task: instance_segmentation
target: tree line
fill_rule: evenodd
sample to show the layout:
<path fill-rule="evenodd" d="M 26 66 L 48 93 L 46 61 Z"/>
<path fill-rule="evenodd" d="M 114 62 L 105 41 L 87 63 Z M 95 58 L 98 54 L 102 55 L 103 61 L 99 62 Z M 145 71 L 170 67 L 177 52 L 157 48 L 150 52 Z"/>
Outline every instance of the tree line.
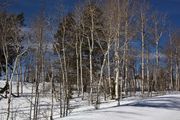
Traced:
<path fill-rule="evenodd" d="M 14 15 L 2 10 L 0 14 L 0 46 L 0 65 L 1 75 L 5 74 L 6 85 L 1 89 L 1 93 L 8 91 L 12 94 L 12 82 L 15 76 L 17 83 L 17 96 L 20 96 L 20 87 L 23 95 L 23 82 L 32 82 L 32 100 L 30 114 L 30 119 L 38 120 L 39 98 L 41 93 L 45 94 L 46 90 L 45 85 L 48 81 L 51 85 L 50 91 L 52 100 L 51 119 L 53 119 L 53 106 L 54 102 L 53 98 L 57 98 L 60 104 L 60 117 L 67 116 L 70 110 L 70 106 L 69 102 L 72 97 L 73 91 L 76 91 L 77 95 L 83 99 L 86 99 L 85 96 L 88 92 L 88 97 L 89 105 L 94 105 L 98 109 L 103 96 L 104 101 L 115 98 L 120 106 L 120 101 L 125 97 L 136 95 L 137 92 L 144 96 L 152 96 L 153 93 L 163 94 L 168 91 L 180 91 L 179 67 L 180 54 L 180 32 L 179 28 L 173 28 L 168 19 L 167 15 L 156 10 L 152 7 L 149 1 L 145 0 L 104 0 L 102 1 L 91 0 L 77 4 L 72 10 L 67 13 L 63 10 L 63 6 L 59 5 L 56 11 L 58 11 L 56 15 L 47 15 L 43 4 L 39 13 L 32 21 L 29 31 L 22 31 L 24 18 L 23 14 Z M 40 92 L 40 84 L 43 84 L 43 90 Z M 10 102 L 11 97 L 8 97 Z"/>

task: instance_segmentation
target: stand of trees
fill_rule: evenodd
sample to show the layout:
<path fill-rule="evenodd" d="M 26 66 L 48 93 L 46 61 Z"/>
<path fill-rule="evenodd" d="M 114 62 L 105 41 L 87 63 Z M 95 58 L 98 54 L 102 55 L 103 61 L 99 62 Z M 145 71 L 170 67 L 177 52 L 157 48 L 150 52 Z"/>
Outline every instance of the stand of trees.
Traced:
<path fill-rule="evenodd" d="M 0 12 L 0 57 L 0 67 L 1 75 L 5 73 L 7 84 L 0 91 L 1 94 L 8 90 L 12 94 L 12 84 L 7 83 L 13 80 L 14 73 L 17 73 L 17 96 L 20 96 L 19 91 L 19 85 L 21 82 L 21 93 L 23 94 L 22 86 L 24 81 L 33 83 L 31 100 L 30 119 L 36 120 L 40 111 L 39 102 L 41 92 L 45 94 L 46 89 L 45 86 L 46 82 L 51 83 L 51 89 L 50 93 L 52 98 L 50 119 L 53 120 L 53 111 L 54 97 L 59 101 L 60 111 L 60 117 L 68 116 L 71 108 L 69 103 L 72 96 L 72 91 L 76 91 L 78 96 L 85 100 L 85 93 L 88 93 L 88 97 L 89 105 L 94 105 L 97 110 L 102 99 L 106 100 L 113 99 L 119 100 L 118 105 L 120 105 L 120 101 L 125 97 L 136 95 L 136 92 L 141 92 L 141 96 L 151 96 L 153 92 L 162 94 L 167 91 L 180 91 L 179 67 L 180 55 L 180 29 L 170 30 L 167 20 L 164 14 L 153 10 L 147 0 L 106 0 L 102 2 L 88 0 L 88 2 L 78 5 L 71 11 L 67 13 L 61 12 L 63 15 L 56 14 L 56 18 L 52 22 L 51 16 L 46 16 L 43 6 L 37 17 L 32 22 L 31 30 L 23 38 L 21 33 L 24 18 L 22 14 L 17 15 Z M 28 43 L 28 51 L 22 47 L 22 39 Z M 42 82 L 43 88 L 42 92 L 39 87 Z M 167 41 L 163 44 L 160 44 L 162 40 Z M 49 49 L 54 54 L 49 54 Z M 59 25 L 54 26 L 54 22 Z M 26 56 L 21 56 L 26 52 Z M 26 64 L 21 64 L 23 60 Z M 9 104 L 11 98 L 9 96 Z M 10 72 L 11 76 L 9 77 Z"/>

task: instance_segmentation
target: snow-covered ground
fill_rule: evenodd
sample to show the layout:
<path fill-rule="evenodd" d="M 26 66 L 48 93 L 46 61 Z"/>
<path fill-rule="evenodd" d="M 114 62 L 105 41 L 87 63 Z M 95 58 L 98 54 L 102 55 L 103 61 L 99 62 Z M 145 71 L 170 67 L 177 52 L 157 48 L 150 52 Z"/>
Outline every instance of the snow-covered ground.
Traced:
<path fill-rule="evenodd" d="M 68 117 L 61 119 L 64 120 L 180 120 L 180 94 L 175 94 L 177 95 L 167 95 L 150 98 L 151 99 L 133 100 L 128 101 L 126 100 L 121 102 L 121 106 L 115 106 L 118 104 L 115 102 L 113 102 L 102 104 L 100 109 L 98 110 L 92 110 L 92 109 L 76 113 L 74 113 Z"/>
<path fill-rule="evenodd" d="M 170 95 L 158 96 L 156 97 L 143 99 L 139 97 L 131 97 L 124 99 L 121 102 L 121 106 L 117 106 L 117 101 L 110 101 L 102 103 L 99 110 L 95 110 L 93 106 L 88 106 L 87 104 L 87 100 L 82 101 L 81 98 L 77 98 L 77 97 L 70 101 L 71 105 L 75 107 L 69 117 L 61 118 L 61 120 L 116 120 L 180 120 L 180 94 L 172 94 Z M 23 90 L 24 88 L 24 94 L 20 97 L 14 97 L 12 98 L 11 111 L 11 118 L 13 118 L 13 120 L 28 120 L 30 115 L 30 111 L 31 93 L 32 84 L 29 83 L 24 85 Z M 40 99 L 40 120 L 48 120 L 49 118 L 50 112 L 51 100 L 50 95 L 45 95 L 47 96 L 41 96 Z M 2 120 L 6 119 L 7 107 L 7 99 L 1 99 L 0 102 L 0 120 Z M 54 114 L 53 118 L 56 120 L 59 120 L 59 107 L 58 102 L 54 102 Z M 16 94 L 16 83 L 13 83 L 13 93 Z M 4 87 L 4 81 L 0 81 L 0 87 Z"/>
<path fill-rule="evenodd" d="M 31 96 L 32 88 L 32 84 L 30 83 L 24 83 L 23 90 L 23 95 L 19 95 L 21 96 L 19 97 L 12 97 L 11 104 L 11 110 L 10 119 L 17 120 L 28 120 L 30 116 L 30 106 L 32 101 L 34 101 L 34 99 L 32 99 L 32 94 Z M 48 120 L 49 116 L 50 116 L 51 100 L 50 94 L 48 94 L 44 95 L 40 94 L 39 107 L 39 119 L 42 120 Z M 8 100 L 0 97 L 0 120 L 5 120 L 7 115 L 7 108 Z M 59 107 L 58 102 L 55 102 L 54 105 L 54 110 L 55 108 L 54 114 L 59 114 Z M 17 91 L 16 82 L 13 82 L 12 89 L 13 87 L 13 94 L 17 96 L 16 89 Z M 5 81 L 0 81 L 0 85 L 1 89 L 5 84 Z M 48 85 L 49 86 L 51 85 L 47 84 L 45 85 L 48 86 L 45 88 L 49 89 Z M 20 90 L 20 94 L 21 94 L 21 88 Z M 41 90 L 41 85 L 40 88 Z"/>

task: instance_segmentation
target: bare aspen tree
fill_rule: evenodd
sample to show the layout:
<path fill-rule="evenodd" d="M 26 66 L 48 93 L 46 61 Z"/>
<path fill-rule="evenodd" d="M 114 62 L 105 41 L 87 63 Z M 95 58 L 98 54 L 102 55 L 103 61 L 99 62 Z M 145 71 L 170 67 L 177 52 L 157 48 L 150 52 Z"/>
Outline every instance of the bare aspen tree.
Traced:
<path fill-rule="evenodd" d="M 127 59 L 128 55 L 127 56 L 128 52 L 128 44 L 129 40 L 128 35 L 129 20 L 128 16 L 129 18 L 128 14 L 129 16 L 128 9 L 128 4 L 129 4 L 127 0 L 125 3 L 125 36 L 124 51 L 124 60 L 122 60 L 126 63 L 124 63 L 125 67 L 125 75 L 123 76 L 125 76 L 124 80 L 125 84 L 125 88 L 124 89 L 126 97 L 127 95 L 127 87 L 128 73 L 128 57 Z"/>
<path fill-rule="evenodd" d="M 32 85 L 31 89 L 31 93 L 30 106 L 29 119 L 32 120 L 32 116 L 33 104 L 33 99 L 34 89 L 34 85 L 32 83 L 31 87 Z"/>
<path fill-rule="evenodd" d="M 19 76 L 19 66 L 17 65 L 16 75 L 17 87 L 17 96 L 19 96 L 19 83 L 20 85 Z"/>
<path fill-rule="evenodd" d="M 15 60 L 12 73 L 11 72 L 11 77 L 9 81 L 10 83 L 9 93 L 8 102 L 8 109 L 7 107 L 8 111 L 7 120 L 9 120 L 10 112 L 10 105 L 11 101 L 12 89 L 12 81 L 14 77 L 14 75 L 16 68 L 19 57 L 21 57 L 26 51 L 27 50 L 23 51 L 23 52 L 18 54 Z M 19 52 L 20 48 L 17 48 L 17 52 Z"/>
<path fill-rule="evenodd" d="M 95 15 L 94 11 L 95 13 L 93 6 L 90 5 L 89 9 L 89 13 L 91 21 L 90 33 L 90 37 L 87 37 L 88 41 L 89 51 L 89 55 L 90 69 L 89 67 L 90 71 L 90 89 L 89 100 L 89 104 L 92 104 L 92 100 L 93 100 L 92 96 L 93 90 L 93 68 L 92 63 L 93 65 L 92 61 L 93 63 L 92 59 L 92 55 L 94 47 L 94 13 Z"/>
<path fill-rule="evenodd" d="M 66 19 L 67 18 L 63 19 L 64 11 L 63 5 L 58 3 L 56 7 L 58 7 L 59 8 L 55 8 L 57 12 L 56 12 L 54 16 L 50 15 L 48 17 L 48 27 L 49 27 L 48 31 L 53 37 L 53 41 L 52 41 L 54 52 L 57 54 L 58 70 L 57 70 L 59 74 L 60 75 L 56 76 L 59 81 L 57 93 L 56 93 L 54 84 L 55 80 L 52 84 L 52 81 L 51 82 L 51 107 L 52 109 L 53 107 L 53 103 L 54 103 L 53 99 L 55 98 L 52 97 L 57 97 L 56 100 L 60 101 L 59 102 L 59 117 L 61 118 L 65 116 L 66 104 L 66 98 L 65 96 L 67 92 L 67 72 L 66 63 L 66 59 L 64 61 L 64 58 L 66 58 L 66 54 L 64 53 L 66 53 L 65 49 L 68 49 L 65 47 L 65 43 L 66 25 Z M 51 72 L 55 72 L 55 70 L 52 65 L 52 62 L 51 64 Z M 53 117 L 53 110 L 51 109 L 51 113 L 50 118 L 51 120 Z M 54 77 L 55 77 L 55 73 L 52 73 Z M 56 29 L 58 29 L 57 33 L 55 33 L 56 31 Z M 53 80 L 52 76 L 51 77 L 51 81 L 52 79 Z M 62 21 L 62 25 L 61 27 L 61 23 Z M 57 28 L 55 27 L 53 26 L 57 26 Z M 65 70 L 66 68 L 66 72 L 65 74 Z M 54 87 L 54 88 L 52 87 L 53 85 Z M 53 62 L 55 62 L 54 60 Z M 52 93 L 53 91 L 53 95 Z"/>
<path fill-rule="evenodd" d="M 130 41 L 134 34 L 134 31 L 131 30 L 133 26 L 132 23 L 133 21 L 132 20 L 136 14 L 135 14 L 134 10 L 135 12 L 135 2 L 130 0 L 126 0 L 121 4 L 123 4 L 123 8 L 124 14 L 123 13 L 124 19 L 124 37 L 125 37 L 123 49 L 123 67 L 122 65 L 124 72 L 124 89 L 125 95 L 126 97 L 128 93 L 128 75 L 129 71 L 128 68 L 129 64 L 129 60 L 128 60 L 130 56 L 127 54 L 129 54 L 128 52 L 130 51 L 129 48 L 130 50 L 129 45 Z M 129 87 L 130 85 L 129 83 Z M 130 83 L 130 80 L 129 82 Z"/>
<path fill-rule="evenodd" d="M 139 19 L 140 23 L 140 27 L 141 41 L 141 92 L 143 96 L 144 93 L 144 88 L 145 72 L 145 41 L 147 33 L 146 32 L 147 25 L 148 19 L 148 11 L 149 7 L 148 9 L 148 4 L 146 0 L 141 0 L 139 4 L 140 4 L 140 16 L 139 14 L 140 20 Z"/>
<path fill-rule="evenodd" d="M 142 93 L 143 95 L 144 93 L 144 46 L 145 48 L 144 43 L 144 38 L 145 40 L 144 33 L 144 26 L 145 22 L 144 24 L 145 20 L 144 16 L 143 13 L 144 15 L 143 10 L 141 10 L 141 40 L 142 44 L 141 42 L 142 52 L 141 50 L 142 54 L 141 52 L 142 56 L 142 58 L 141 63 L 142 61 L 141 65 L 142 69 L 141 67 L 142 71 L 141 73 L 142 75 L 142 83 L 141 85 L 142 89 L 141 87 Z"/>
<path fill-rule="evenodd" d="M 104 69 L 107 59 L 107 55 L 111 46 L 111 43 L 108 43 L 107 46 L 108 49 L 106 50 L 104 50 L 99 40 L 98 43 L 102 51 L 103 55 L 103 61 L 101 67 L 100 74 L 100 78 L 99 78 L 97 91 L 96 102 L 95 108 L 98 109 L 99 106 L 98 105 L 100 102 L 99 98 L 100 94 L 100 88 L 102 84 L 103 78 Z M 111 41 L 106 41 L 109 42 Z"/>
<path fill-rule="evenodd" d="M 64 93 L 64 104 L 63 109 L 64 107 L 63 112 L 63 116 L 67 116 L 67 115 L 68 108 L 66 107 L 68 107 L 66 103 L 67 103 L 68 99 L 69 90 L 67 89 L 69 88 L 68 83 L 68 75 L 67 70 L 66 57 L 66 53 L 65 48 L 66 50 L 65 45 L 65 40 L 66 26 L 65 27 L 66 22 L 66 18 L 65 17 L 65 22 L 62 26 L 62 45 L 63 57 L 62 55 L 63 59 L 63 66 L 65 78 L 65 81 L 64 90 L 65 88 Z"/>
<path fill-rule="evenodd" d="M 79 60 L 80 70 L 80 74 L 81 88 L 82 99 L 84 99 L 84 86 L 83 71 L 83 58 L 82 49 L 82 45 L 84 41 L 85 29 L 84 20 L 81 18 L 83 17 L 82 12 L 80 12 L 81 11 L 83 11 L 83 8 L 81 8 L 76 11 L 79 11 L 79 12 L 77 12 L 79 16 L 78 15 L 79 21 L 79 26 L 81 30 L 81 32 L 79 33 L 81 33 L 79 37 L 80 37 L 79 40 L 80 41 L 79 46 L 79 58 L 80 62 Z M 83 27 L 80 27 L 81 26 Z"/>
<path fill-rule="evenodd" d="M 82 46 L 84 39 L 84 24 L 82 10 L 83 12 L 83 7 L 81 5 L 77 5 L 75 9 L 74 18 L 76 26 L 75 26 L 76 28 L 75 29 L 77 33 L 76 34 L 76 56 L 77 62 L 76 60 L 77 64 L 76 62 L 77 66 L 77 82 L 78 86 L 77 84 L 79 91 L 78 89 L 79 93 L 77 93 L 82 95 L 82 100 L 84 97 L 84 88 L 83 73 L 82 62 L 83 58 L 82 53 Z"/>
<path fill-rule="evenodd" d="M 116 15 L 115 13 L 116 19 L 115 17 L 116 21 L 116 29 L 115 27 L 116 31 L 115 29 L 116 35 L 115 39 L 114 52 L 115 52 L 114 55 L 115 59 L 114 57 L 115 61 L 115 71 L 114 69 L 115 73 L 115 97 L 118 101 L 118 105 L 120 105 L 119 96 L 120 98 L 119 89 L 119 82 L 120 68 L 119 69 L 120 63 L 119 49 L 120 51 L 119 47 L 120 48 L 119 44 L 120 46 L 120 36 L 121 22 L 122 22 L 121 19 L 122 15 L 121 10 L 121 2 L 122 2 L 121 0 L 117 0 L 116 3 L 117 3 L 116 6 Z"/>
<path fill-rule="evenodd" d="M 178 91 L 180 90 L 180 86 L 179 71 L 179 57 L 180 59 L 179 55 L 180 47 L 180 42 L 179 41 L 180 37 L 179 32 L 180 34 L 179 28 L 175 33 L 173 38 L 173 42 L 175 49 L 174 48 L 175 54 L 174 58 L 175 60 L 175 90 Z"/>
<path fill-rule="evenodd" d="M 8 44 L 6 40 L 7 40 L 8 34 L 10 32 L 10 28 L 9 24 L 11 23 L 8 23 L 8 16 L 7 16 L 4 14 L 1 15 L 0 23 L 2 28 L 1 31 L 1 45 L 5 61 L 5 72 L 6 86 L 7 86 L 5 92 L 4 90 L 5 94 L 5 97 L 7 97 L 7 90 L 9 89 L 9 85 L 8 80 L 9 82 L 8 77 L 8 64 L 9 56 L 8 47 L 7 49 Z M 9 22 L 12 22 L 12 19 L 10 18 Z"/>
<path fill-rule="evenodd" d="M 79 52 L 80 66 L 80 78 L 81 84 L 81 88 L 82 100 L 84 97 L 84 87 L 83 74 L 83 70 L 82 63 L 83 65 L 82 60 L 82 44 L 84 39 L 82 36 L 80 39 L 79 48 Z M 84 31 L 84 29 L 82 30 Z M 85 32 L 83 32 L 83 33 L 84 33 Z"/>
<path fill-rule="evenodd" d="M 19 59 L 19 57 L 20 57 L 28 50 L 23 50 L 25 51 L 21 52 L 21 46 L 19 42 L 18 41 L 18 34 L 16 30 L 15 31 L 15 35 L 14 38 L 15 36 L 16 46 L 16 53 L 17 55 L 14 62 L 13 68 L 9 82 L 10 87 L 9 90 L 8 105 L 8 109 L 7 107 L 8 111 L 7 120 L 9 119 L 10 113 L 10 106 L 11 102 L 12 88 L 12 83 L 16 69 Z M 16 27 L 16 25 L 14 29 L 18 29 Z"/>
<path fill-rule="evenodd" d="M 42 81 L 43 77 L 43 64 L 42 66 L 43 62 L 43 51 L 45 36 L 44 37 L 45 31 L 45 21 L 44 10 L 41 10 L 39 15 L 35 20 L 33 24 L 33 35 L 32 35 L 35 41 L 34 40 L 35 44 L 35 67 L 34 65 L 35 69 L 35 91 L 34 110 L 33 119 L 38 119 L 38 115 L 40 111 L 38 110 L 40 110 L 39 105 L 39 96 L 40 92 L 39 89 L 39 85 L 43 80 Z"/>
<path fill-rule="evenodd" d="M 105 6 L 104 10 L 105 14 L 104 12 L 105 22 L 105 38 L 107 42 L 107 68 L 108 74 L 107 72 L 108 76 L 109 92 L 109 93 L 111 97 L 112 100 L 113 98 L 113 92 L 112 94 L 113 89 L 111 77 L 111 70 L 110 63 L 111 65 L 110 61 L 111 57 L 110 59 L 110 53 L 111 45 L 113 44 L 115 36 L 115 31 L 114 27 L 115 29 L 114 22 L 115 22 L 114 19 L 115 15 L 114 17 L 115 12 L 116 12 L 114 7 L 116 3 L 115 1 L 108 0 Z"/>
<path fill-rule="evenodd" d="M 80 84 L 79 71 L 79 50 L 78 43 L 79 45 L 78 38 L 78 33 L 76 33 L 75 37 L 76 35 L 76 42 L 75 46 L 76 50 L 76 73 L 77 71 L 76 75 L 77 73 L 77 77 L 76 80 L 77 78 L 77 83 L 78 97 L 80 93 Z"/>
<path fill-rule="evenodd" d="M 64 105 L 63 107 L 64 102 L 64 98 L 65 88 L 66 82 L 64 68 L 62 59 L 63 57 L 61 55 L 61 47 L 60 49 L 61 43 L 57 42 L 60 40 L 58 39 L 63 39 L 61 37 L 59 38 L 57 35 L 56 41 L 55 41 L 53 46 L 54 46 L 56 54 L 57 53 L 60 66 L 60 70 L 62 77 L 61 76 L 62 81 L 60 80 L 59 83 L 59 93 L 60 101 L 59 99 L 60 109 L 60 118 L 64 116 L 63 111 L 65 110 L 63 109 Z M 66 33 L 63 33 L 63 37 L 64 35 Z M 60 79 L 60 76 L 59 78 Z"/>
<path fill-rule="evenodd" d="M 21 62 L 22 59 L 20 58 L 20 85 L 21 87 L 20 88 L 21 88 L 21 95 L 23 95 L 23 85 L 24 83 L 23 83 L 25 81 L 25 74 L 24 73 L 27 72 L 24 70 L 24 73 L 23 73 L 23 66 Z M 24 77 L 23 76 L 24 76 Z M 24 78 L 24 79 L 23 78 Z"/>
<path fill-rule="evenodd" d="M 56 51 L 58 51 L 59 53 L 58 53 L 60 60 L 60 64 L 62 68 L 61 67 L 63 74 L 62 72 L 63 76 L 63 84 L 62 89 L 63 87 L 63 93 L 62 97 L 63 101 L 63 106 L 62 115 L 63 117 L 67 116 L 68 112 L 69 96 L 68 97 L 69 93 L 69 85 L 68 78 L 66 58 L 67 57 L 66 55 L 65 38 L 67 26 L 66 27 L 67 19 L 68 18 L 64 18 L 63 21 L 62 26 L 59 27 L 61 27 L 60 30 L 61 28 L 60 34 L 61 34 L 59 37 L 57 33 L 57 36 L 60 42 L 59 44 L 55 44 L 57 45 L 61 48 L 58 49 L 60 49 L 59 52 L 57 47 L 58 46 L 54 46 L 56 47 Z M 62 56 L 60 56 L 60 51 L 61 49 L 62 53 Z"/>
<path fill-rule="evenodd" d="M 3 58 L 1 58 L 1 65 L 2 65 L 2 61 L 4 61 L 5 66 L 0 66 L 2 71 L 2 67 L 4 67 L 6 83 L 3 89 L 2 91 L 1 89 L 1 93 L 4 93 L 5 91 L 5 98 L 8 97 L 7 111 L 7 117 L 6 119 L 8 120 L 10 116 L 11 103 L 11 99 L 12 95 L 15 96 L 12 92 L 12 81 L 14 77 L 15 71 L 18 63 L 17 62 L 19 58 L 19 57 L 24 53 L 20 54 L 21 50 L 21 46 L 20 41 L 21 37 L 20 34 L 21 30 L 20 32 L 21 23 L 20 25 L 22 18 L 21 19 L 20 15 L 13 15 L 3 12 L 1 13 L 0 14 L 0 19 L 1 33 L 0 31 L 1 37 L 1 43 L 0 41 L 1 49 L 1 55 L 3 55 Z M 12 71 L 10 71 L 11 69 L 9 68 L 12 68 Z M 9 78 L 10 75 L 10 80 Z M 7 95 L 8 93 L 8 96 Z"/>
<path fill-rule="evenodd" d="M 56 40 L 54 44 L 55 50 L 58 55 L 59 62 L 60 66 L 60 68 L 62 75 L 62 85 L 60 80 L 60 86 L 62 86 L 60 89 L 60 97 L 63 99 L 60 99 L 60 106 L 63 108 L 60 108 L 60 117 L 64 117 L 68 115 L 69 109 L 70 90 L 70 82 L 68 80 L 68 75 L 69 77 L 67 65 L 68 55 L 66 50 L 68 49 L 67 44 L 68 46 L 67 40 L 69 30 L 68 25 L 72 23 L 70 23 L 71 16 L 69 15 L 67 16 L 65 16 L 60 22 L 59 26 L 58 30 L 59 29 L 55 35 Z"/>
<path fill-rule="evenodd" d="M 22 75 L 23 74 L 22 71 L 21 59 L 18 60 L 18 61 L 16 73 L 17 89 L 17 96 L 19 96 L 20 94 L 20 89 L 21 87 L 21 96 L 23 93 L 23 85 L 22 80 L 23 82 L 22 78 L 23 80 Z"/>
<path fill-rule="evenodd" d="M 62 98 L 63 100 L 62 96 L 62 92 L 63 94 L 62 89 L 66 89 L 64 88 L 65 84 L 65 78 L 63 66 L 61 58 L 60 51 L 58 49 L 57 44 L 54 45 L 56 53 L 58 54 L 58 58 L 60 63 L 59 62 L 60 66 L 60 70 L 62 74 L 62 81 L 59 81 L 59 88 L 60 86 L 59 90 L 60 100 L 59 99 L 60 103 L 60 118 L 63 117 L 63 113 L 61 112 L 63 112 L 62 107 Z M 62 82 L 63 85 L 61 85 Z"/>
<path fill-rule="evenodd" d="M 51 71 L 49 75 L 48 76 L 50 80 L 51 84 L 51 109 L 50 116 L 50 120 L 53 120 L 53 113 L 54 111 L 53 112 L 54 106 L 54 88 L 55 90 L 54 86 L 55 88 L 54 83 L 54 77 L 53 79 L 54 75 L 54 71 L 53 68 L 52 63 L 50 63 L 50 67 Z"/>
<path fill-rule="evenodd" d="M 81 84 L 81 88 L 82 100 L 84 97 L 84 88 L 83 75 L 82 62 L 82 44 L 84 39 L 83 38 L 83 37 L 80 38 L 79 49 L 79 54 L 80 64 L 79 62 L 80 66 L 80 78 Z M 84 29 L 83 30 L 84 32 Z"/>
<path fill-rule="evenodd" d="M 158 82 L 159 66 L 159 42 L 163 33 L 163 31 L 164 27 L 163 29 L 165 22 L 164 24 L 165 18 L 165 17 L 160 14 L 156 13 L 154 13 L 152 17 L 153 27 L 153 32 L 156 48 L 155 46 L 156 50 L 155 48 L 156 54 L 156 64 L 155 79 L 155 89 L 157 92 L 158 88 Z"/>
<path fill-rule="evenodd" d="M 147 82 L 148 90 L 147 88 L 148 92 L 148 97 L 150 95 L 152 91 L 151 90 L 150 78 L 150 74 L 149 65 L 150 67 L 149 60 L 149 47 L 148 49 L 147 47 L 146 60 L 146 74 Z M 146 46 L 148 47 L 148 45 Z"/>
<path fill-rule="evenodd" d="M 97 6 L 94 4 L 90 2 L 92 1 L 88 1 L 88 3 L 85 7 L 84 11 L 83 12 L 84 16 L 83 17 L 84 26 L 82 27 L 86 28 L 86 30 L 83 36 L 86 38 L 87 42 L 87 44 L 89 52 L 89 90 L 90 88 L 89 95 L 89 105 L 91 105 L 93 101 L 93 94 L 92 96 L 93 92 L 93 55 L 95 40 L 95 31 L 96 33 L 95 29 L 96 25 L 95 26 L 97 14 L 95 13 L 97 12 L 96 9 Z"/>
<path fill-rule="evenodd" d="M 64 71 L 65 75 L 65 79 L 66 85 L 68 84 L 68 80 L 67 71 L 66 58 L 66 53 L 65 48 L 66 50 L 65 45 L 65 39 L 66 27 L 64 24 L 62 27 L 63 31 L 62 29 L 63 34 L 62 32 L 63 36 L 62 34 L 62 45 L 63 57 Z M 65 20 L 65 25 L 66 23 L 66 18 Z"/>
<path fill-rule="evenodd" d="M 170 46 L 171 50 L 170 48 L 170 80 L 171 80 L 170 84 L 170 88 L 172 91 L 174 87 L 173 82 L 173 56 L 172 43 L 172 32 L 171 34 L 169 30 L 168 37 L 169 35 Z"/>

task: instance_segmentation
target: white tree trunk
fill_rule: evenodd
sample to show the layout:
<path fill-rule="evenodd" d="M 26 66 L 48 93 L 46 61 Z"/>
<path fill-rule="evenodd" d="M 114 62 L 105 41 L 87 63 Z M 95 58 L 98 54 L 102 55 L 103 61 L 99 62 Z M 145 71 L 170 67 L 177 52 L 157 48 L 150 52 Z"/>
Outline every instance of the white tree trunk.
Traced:
<path fill-rule="evenodd" d="M 116 64 L 115 69 L 115 97 L 118 101 L 119 97 L 119 55 L 118 51 L 119 47 L 119 39 L 117 39 L 117 41 L 115 43 L 115 66 Z"/>
<path fill-rule="evenodd" d="M 108 47 L 107 60 L 108 76 L 109 87 L 109 91 L 111 98 L 112 99 L 113 99 L 112 90 L 111 76 L 110 62 L 110 39 L 109 37 Z"/>
<path fill-rule="evenodd" d="M 78 52 L 79 54 L 78 49 L 78 37 L 76 34 L 76 46 L 75 44 L 76 48 L 76 78 L 77 76 L 76 81 L 77 81 L 76 84 L 77 84 L 76 87 L 77 85 L 78 97 L 80 93 L 80 86 L 79 82 L 80 84 L 79 77 L 79 56 Z"/>
<path fill-rule="evenodd" d="M 97 100 L 96 98 L 96 104 L 95 108 L 98 109 L 99 108 L 98 104 L 100 103 L 99 95 L 100 97 L 100 88 L 102 84 L 103 76 L 103 72 L 106 61 L 106 56 L 107 58 L 108 51 L 106 51 L 106 53 L 104 55 L 103 62 L 101 68 L 100 74 L 100 78 L 98 82 L 97 97 L 96 95 Z"/>
<path fill-rule="evenodd" d="M 8 112 L 6 120 L 9 120 L 10 112 L 10 108 L 11 106 L 10 107 L 11 103 L 12 87 L 12 81 L 14 77 L 14 74 L 16 70 L 17 64 L 19 57 L 25 53 L 25 50 L 24 52 L 18 55 L 17 56 L 15 59 L 15 61 L 13 67 L 13 71 L 12 71 L 9 83 L 10 86 L 9 91 L 8 102 L 8 106 L 7 110 Z"/>
<path fill-rule="evenodd" d="M 21 96 L 23 94 L 23 81 L 25 81 L 26 78 L 26 73 L 25 72 L 27 71 L 25 69 L 23 74 L 23 65 L 20 63 L 20 83 L 21 83 Z M 26 69 L 26 68 L 25 68 Z M 24 78 L 24 79 L 23 78 Z"/>
<path fill-rule="evenodd" d="M 92 66 L 92 50 L 90 50 L 90 54 L 89 55 L 90 59 L 89 63 L 90 61 L 90 90 L 89 103 L 91 106 L 92 102 L 93 97 L 92 99 L 93 95 L 92 97 L 93 87 L 93 79 Z"/>
<path fill-rule="evenodd" d="M 90 97 L 89 101 L 90 106 L 91 105 L 93 101 L 93 95 L 92 97 L 93 89 L 93 68 L 92 61 L 93 63 L 92 58 L 92 54 L 94 47 L 94 11 L 92 7 L 91 9 L 93 10 L 90 10 L 91 20 L 90 36 L 91 41 L 91 43 L 88 37 L 89 51 L 89 58 L 90 62 L 89 60 L 90 68 L 90 94 L 89 99 Z"/>
<path fill-rule="evenodd" d="M 147 78 L 148 88 L 148 95 L 149 95 L 151 91 L 150 90 L 151 87 L 150 82 L 150 77 L 149 64 L 149 50 L 147 50 L 147 56 L 146 60 L 147 64 L 146 62 L 147 66 L 147 69 L 146 67 L 147 71 L 146 70 L 147 74 Z"/>
<path fill-rule="evenodd" d="M 159 41 L 157 39 L 156 44 L 156 67 L 155 80 L 155 89 L 157 92 L 158 88 L 158 81 L 159 67 L 159 48 L 158 50 L 159 46 Z"/>
<path fill-rule="evenodd" d="M 19 69 L 18 71 L 19 65 L 16 71 L 16 76 L 17 84 L 16 88 L 17 86 L 17 91 L 16 89 L 17 93 L 17 96 L 19 96 Z"/>
<path fill-rule="evenodd" d="M 170 61 L 171 61 L 170 65 L 171 63 L 170 68 L 170 74 L 171 80 L 170 84 L 170 88 L 172 91 L 174 87 L 173 82 L 173 59 L 172 54 L 171 52 L 171 56 Z"/>
<path fill-rule="evenodd" d="M 144 33 L 144 23 L 145 25 L 144 17 L 142 11 L 141 12 L 141 50 L 142 48 L 141 53 L 141 91 L 143 96 L 144 92 L 144 49 L 145 45 L 144 40 L 145 39 L 144 36 L 145 36 Z"/>
<path fill-rule="evenodd" d="M 83 75 L 82 62 L 82 43 L 83 39 L 82 41 L 81 39 L 79 48 L 80 62 L 80 78 L 81 84 L 81 88 L 82 100 L 84 97 L 84 88 Z"/>
<path fill-rule="evenodd" d="M 127 96 L 127 87 L 128 73 L 128 54 L 127 56 L 128 52 L 128 18 L 126 18 L 125 27 L 125 37 L 124 50 L 124 55 L 125 69 L 125 79 L 124 83 L 125 81 L 125 86 L 124 90 L 125 92 L 125 96 Z"/>

